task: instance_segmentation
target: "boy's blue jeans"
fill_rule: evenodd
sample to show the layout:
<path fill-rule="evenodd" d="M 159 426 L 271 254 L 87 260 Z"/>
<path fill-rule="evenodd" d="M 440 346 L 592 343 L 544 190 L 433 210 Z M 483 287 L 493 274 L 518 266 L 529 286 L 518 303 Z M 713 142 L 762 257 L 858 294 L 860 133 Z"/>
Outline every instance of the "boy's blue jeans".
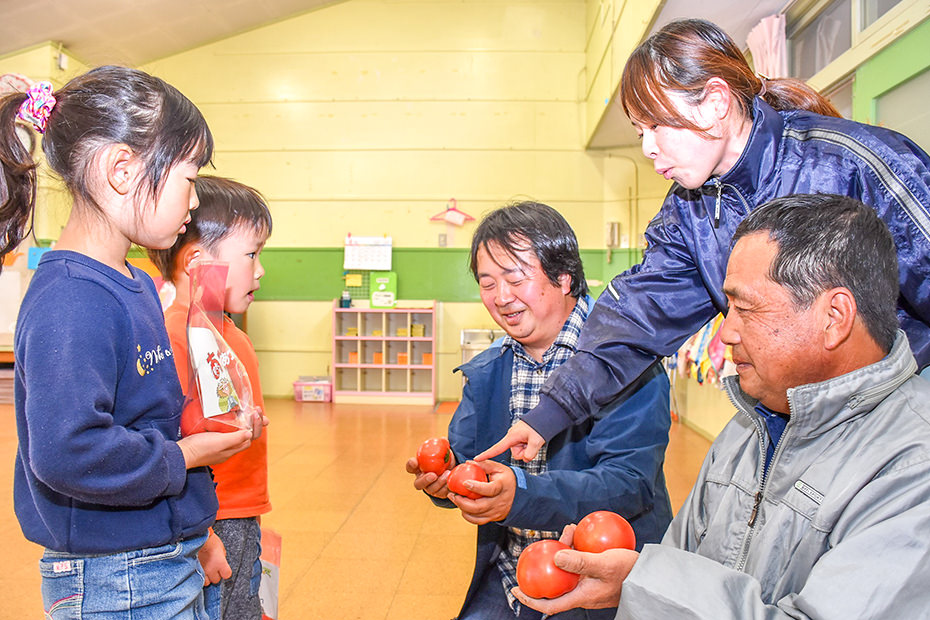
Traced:
<path fill-rule="evenodd" d="M 40 562 L 43 604 L 49 620 L 163 620 L 168 619 L 207 620 L 202 594 L 204 578 L 197 554 L 207 537 L 203 535 L 160 547 L 99 556 L 83 556 L 46 550 Z"/>

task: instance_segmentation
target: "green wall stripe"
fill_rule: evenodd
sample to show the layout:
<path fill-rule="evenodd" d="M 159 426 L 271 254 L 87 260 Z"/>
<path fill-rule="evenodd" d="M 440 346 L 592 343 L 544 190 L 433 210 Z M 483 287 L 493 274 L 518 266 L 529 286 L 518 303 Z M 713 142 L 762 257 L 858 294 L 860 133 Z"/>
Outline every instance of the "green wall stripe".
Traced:
<path fill-rule="evenodd" d="M 343 268 L 344 251 L 343 247 L 315 248 L 283 248 L 267 247 L 262 250 L 261 259 L 266 272 L 255 298 L 262 301 L 331 301 L 339 297 L 344 289 Z M 402 299 L 431 299 L 450 302 L 480 302 L 477 286 L 469 269 L 469 250 L 465 248 L 394 248 L 392 252 L 392 268 L 398 275 L 398 297 Z M 626 248 L 612 251 L 610 263 L 607 259 L 607 251 L 600 249 L 579 250 L 592 296 L 597 297 L 612 278 L 640 261 L 643 253 L 638 249 Z M 145 251 L 134 246 L 129 252 L 129 258 L 145 257 Z M 40 247 L 48 247 L 50 240 L 42 239 L 37 242 Z M 601 285 L 594 285 L 591 281 L 599 281 Z"/>
<path fill-rule="evenodd" d="M 344 287 L 343 248 L 280 248 L 268 247 L 262 251 L 262 262 L 266 272 L 255 299 L 266 301 L 329 301 L 339 297 Z M 393 270 L 398 274 L 398 297 L 404 299 L 433 299 L 450 302 L 480 302 L 476 284 L 468 267 L 469 250 L 462 248 L 394 248 L 392 255 Z M 601 281 L 603 285 L 591 288 L 594 296 L 602 291 L 608 279 L 628 268 L 640 260 L 640 251 L 635 249 L 614 250 L 610 264 L 606 260 L 606 250 L 581 250 L 587 279 Z"/>
<path fill-rule="evenodd" d="M 343 248 L 265 248 L 261 255 L 261 260 L 266 273 L 261 282 L 261 288 L 256 294 L 257 300 L 331 300 L 339 297 L 344 287 L 343 275 Z"/>

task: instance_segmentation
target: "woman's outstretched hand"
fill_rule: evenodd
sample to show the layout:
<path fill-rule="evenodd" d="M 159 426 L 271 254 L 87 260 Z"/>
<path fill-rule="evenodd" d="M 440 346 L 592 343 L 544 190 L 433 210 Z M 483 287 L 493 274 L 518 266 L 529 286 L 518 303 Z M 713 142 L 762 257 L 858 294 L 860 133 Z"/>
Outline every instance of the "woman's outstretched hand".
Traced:
<path fill-rule="evenodd" d="M 475 461 L 487 460 L 504 452 L 509 448 L 514 459 L 529 461 L 536 457 L 540 449 L 545 443 L 543 437 L 523 421 L 517 421 L 509 430 L 503 438 L 486 450 L 475 457 Z"/>

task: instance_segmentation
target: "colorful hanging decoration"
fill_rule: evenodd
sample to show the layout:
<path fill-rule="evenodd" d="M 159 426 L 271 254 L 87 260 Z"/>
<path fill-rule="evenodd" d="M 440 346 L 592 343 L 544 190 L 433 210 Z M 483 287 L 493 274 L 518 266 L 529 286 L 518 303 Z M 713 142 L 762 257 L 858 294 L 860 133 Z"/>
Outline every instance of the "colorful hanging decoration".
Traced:
<path fill-rule="evenodd" d="M 679 376 L 695 379 L 700 384 L 709 383 L 717 385 L 721 377 L 736 373 L 729 347 L 721 341 L 719 331 L 724 319 L 723 314 L 718 314 L 715 318 L 707 323 L 682 345 L 677 353 L 676 365 Z"/>

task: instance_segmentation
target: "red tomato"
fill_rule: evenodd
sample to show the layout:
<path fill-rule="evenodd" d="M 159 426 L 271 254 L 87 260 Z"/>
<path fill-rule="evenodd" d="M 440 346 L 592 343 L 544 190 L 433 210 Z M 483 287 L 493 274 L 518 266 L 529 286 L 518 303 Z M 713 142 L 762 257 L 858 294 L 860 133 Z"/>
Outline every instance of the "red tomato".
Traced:
<path fill-rule="evenodd" d="M 486 474 L 480 466 L 474 463 L 462 463 L 453 468 L 447 483 L 449 490 L 456 494 L 475 499 L 483 496 L 464 487 L 465 480 L 473 480 L 481 482 L 488 482 Z"/>
<path fill-rule="evenodd" d="M 422 443 L 417 452 L 417 460 L 419 469 L 424 472 L 433 472 L 438 476 L 442 474 L 445 470 L 450 468 L 452 461 L 452 455 L 449 442 L 446 438 L 431 438 Z"/>
<path fill-rule="evenodd" d="M 241 422 L 237 417 L 237 410 L 207 418 L 203 416 L 199 401 L 189 400 L 183 411 L 180 423 L 182 437 L 207 431 L 214 432 L 234 432 L 242 429 Z"/>
<path fill-rule="evenodd" d="M 594 553 L 599 553 L 608 549 L 619 548 L 634 550 L 636 542 L 634 530 L 627 520 L 613 512 L 604 510 L 593 512 L 581 519 L 574 532 L 573 545 L 576 550 Z"/>
<path fill-rule="evenodd" d="M 571 549 L 568 545 L 553 539 L 546 539 L 533 543 L 523 550 L 518 560 L 516 575 L 519 587 L 528 596 L 534 598 L 556 598 L 574 589 L 581 577 L 577 574 L 565 571 L 559 568 L 554 564 L 553 557 L 560 549 Z"/>

